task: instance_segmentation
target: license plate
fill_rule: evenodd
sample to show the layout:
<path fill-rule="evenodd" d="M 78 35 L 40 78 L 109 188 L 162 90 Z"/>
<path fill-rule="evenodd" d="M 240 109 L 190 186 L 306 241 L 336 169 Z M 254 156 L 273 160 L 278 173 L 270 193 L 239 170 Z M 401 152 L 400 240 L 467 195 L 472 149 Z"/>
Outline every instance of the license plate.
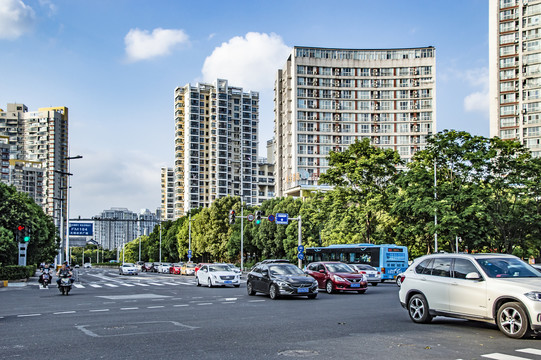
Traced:
<path fill-rule="evenodd" d="M 352 283 L 351 286 L 353 288 L 360 287 L 360 284 L 358 283 Z"/>
<path fill-rule="evenodd" d="M 307 288 L 298 288 L 297 291 L 299 293 L 308 293 L 309 291 L 309 289 Z"/>
<path fill-rule="evenodd" d="M 223 282 L 226 284 L 229 284 L 233 282 L 231 280 L 227 280 Z"/>

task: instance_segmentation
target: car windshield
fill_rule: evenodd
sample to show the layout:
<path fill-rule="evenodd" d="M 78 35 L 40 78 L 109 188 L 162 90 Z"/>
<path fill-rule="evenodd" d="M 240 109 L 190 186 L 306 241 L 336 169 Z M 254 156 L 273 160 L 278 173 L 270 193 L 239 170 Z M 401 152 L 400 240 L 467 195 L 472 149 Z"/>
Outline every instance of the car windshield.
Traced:
<path fill-rule="evenodd" d="M 123 267 L 134 267 L 134 264 L 130 263 L 127 263 L 123 264 Z"/>
<path fill-rule="evenodd" d="M 519 259 L 517 258 L 505 258 L 492 257 L 488 258 L 478 258 L 476 260 L 489 277 L 494 278 L 498 278 L 511 277 L 515 278 L 536 277 L 541 277 L 540 273 Z"/>
<path fill-rule="evenodd" d="M 369 265 L 355 265 L 356 268 L 360 270 L 376 270 L 376 269 Z"/>
<path fill-rule="evenodd" d="M 188 264 L 187 263 L 186 268 L 195 268 L 195 264 Z"/>
<path fill-rule="evenodd" d="M 213 265 L 209 266 L 209 271 L 230 271 L 229 267 L 226 265 Z"/>
<path fill-rule="evenodd" d="M 329 272 L 338 273 L 350 273 L 355 272 L 349 265 L 340 263 L 329 263 L 325 264 Z"/>
<path fill-rule="evenodd" d="M 270 265 L 269 268 L 269 273 L 272 275 L 303 275 L 304 273 L 296 266 L 292 264 L 282 264 L 280 265 Z"/>

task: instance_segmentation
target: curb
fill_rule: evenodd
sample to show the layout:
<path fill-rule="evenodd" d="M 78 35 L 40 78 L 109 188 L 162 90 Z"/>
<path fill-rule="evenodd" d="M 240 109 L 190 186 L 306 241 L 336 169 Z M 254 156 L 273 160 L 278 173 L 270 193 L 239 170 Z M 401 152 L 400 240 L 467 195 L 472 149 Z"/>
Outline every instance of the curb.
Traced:
<path fill-rule="evenodd" d="M 22 287 L 27 286 L 27 282 L 25 281 L 14 281 L 4 280 L 0 280 L 0 288 L 5 287 Z"/>

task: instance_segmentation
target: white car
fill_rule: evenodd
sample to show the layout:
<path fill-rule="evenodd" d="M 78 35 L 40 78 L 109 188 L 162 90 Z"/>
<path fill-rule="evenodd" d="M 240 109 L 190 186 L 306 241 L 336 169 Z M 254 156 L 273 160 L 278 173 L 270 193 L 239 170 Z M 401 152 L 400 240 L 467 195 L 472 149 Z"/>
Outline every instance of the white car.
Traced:
<path fill-rule="evenodd" d="M 367 282 L 371 284 L 373 286 L 377 286 L 381 281 L 381 273 L 375 268 L 369 265 L 365 264 L 348 264 L 355 269 L 358 273 L 365 274 L 367 278 Z"/>
<path fill-rule="evenodd" d="M 412 321 L 418 323 L 429 323 L 434 316 L 443 316 L 495 323 L 506 336 L 513 338 L 521 338 L 532 332 L 541 332 L 541 272 L 511 254 L 451 254 L 441 253 L 419 257 L 402 275 L 402 283 L 399 292 L 400 304 L 407 309 Z"/>
<path fill-rule="evenodd" d="M 165 273 L 169 274 L 170 273 L 170 269 L 172 265 L 171 263 L 160 263 L 157 268 L 157 272 L 161 273 Z"/>
<path fill-rule="evenodd" d="M 119 268 L 119 275 L 138 275 L 138 270 L 134 264 L 132 263 L 123 263 Z"/>
<path fill-rule="evenodd" d="M 90 263 L 84 263 L 84 266 L 82 267 L 87 268 L 92 268 L 92 264 Z"/>
<path fill-rule="evenodd" d="M 236 287 L 240 287 L 240 273 L 234 272 L 230 268 L 227 264 L 205 264 L 197 271 L 196 276 L 196 282 L 197 286 L 205 285 L 209 287 L 216 286 L 221 286 L 232 285 Z"/>

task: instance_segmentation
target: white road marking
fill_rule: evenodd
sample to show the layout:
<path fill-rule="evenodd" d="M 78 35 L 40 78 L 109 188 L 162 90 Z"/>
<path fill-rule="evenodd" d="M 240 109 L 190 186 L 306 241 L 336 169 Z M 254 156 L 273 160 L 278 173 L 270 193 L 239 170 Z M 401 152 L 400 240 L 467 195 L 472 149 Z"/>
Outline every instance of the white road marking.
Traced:
<path fill-rule="evenodd" d="M 150 285 L 140 283 L 136 283 L 134 284 L 140 286 L 144 287 L 148 287 Z"/>
<path fill-rule="evenodd" d="M 120 283 L 120 285 L 128 287 L 132 287 L 136 285 L 124 283 Z"/>
<path fill-rule="evenodd" d="M 204 305 L 212 305 L 212 303 L 200 303 L 196 304 L 201 306 Z"/>
<path fill-rule="evenodd" d="M 86 287 L 80 284 L 72 284 L 77 288 L 84 288 Z"/>
<path fill-rule="evenodd" d="M 237 298 L 226 298 L 223 300 L 228 301 L 235 301 L 239 299 Z"/>
<path fill-rule="evenodd" d="M 93 310 L 89 310 L 89 312 L 106 312 L 110 310 L 108 309 L 97 309 Z"/>
<path fill-rule="evenodd" d="M 110 284 L 106 284 L 108 283 L 104 284 L 105 285 L 111 287 L 116 287 L 114 288 L 118 287 L 118 285 Z"/>
<path fill-rule="evenodd" d="M 120 308 L 120 310 L 137 310 L 140 308 L 136 307 L 133 307 L 129 308 Z"/>
<path fill-rule="evenodd" d="M 97 288 L 101 288 L 102 286 L 95 284 L 88 284 L 92 287 Z"/>
<path fill-rule="evenodd" d="M 171 285 L 176 286 L 180 285 L 178 283 L 168 282 L 163 282 L 163 284 Z"/>
<path fill-rule="evenodd" d="M 179 304 L 175 305 L 172 306 L 176 307 L 186 307 L 190 305 L 187 304 Z"/>
<path fill-rule="evenodd" d="M 267 300 L 249 300 L 251 301 L 247 301 L 250 302 L 263 302 Z"/>
<path fill-rule="evenodd" d="M 31 317 L 36 316 L 40 316 L 43 314 L 25 314 L 23 315 L 17 315 L 17 317 Z"/>
<path fill-rule="evenodd" d="M 63 314 L 67 314 L 76 313 L 76 311 L 66 311 L 62 312 L 58 312 L 52 313 L 55 315 Z"/>
<path fill-rule="evenodd" d="M 149 306 L 146 308 L 150 309 L 163 308 L 166 306 Z"/>
<path fill-rule="evenodd" d="M 490 354 L 480 355 L 483 357 L 498 360 L 528 360 L 528 358 L 514 356 L 506 354 L 498 353 L 494 353 Z"/>
<path fill-rule="evenodd" d="M 541 350 L 539 349 L 530 348 L 527 348 L 523 349 L 518 349 L 515 351 L 521 352 L 528 353 L 528 354 L 541 355 Z"/>
<path fill-rule="evenodd" d="M 163 284 L 159 283 L 150 282 L 147 284 L 158 286 L 165 286 Z"/>

